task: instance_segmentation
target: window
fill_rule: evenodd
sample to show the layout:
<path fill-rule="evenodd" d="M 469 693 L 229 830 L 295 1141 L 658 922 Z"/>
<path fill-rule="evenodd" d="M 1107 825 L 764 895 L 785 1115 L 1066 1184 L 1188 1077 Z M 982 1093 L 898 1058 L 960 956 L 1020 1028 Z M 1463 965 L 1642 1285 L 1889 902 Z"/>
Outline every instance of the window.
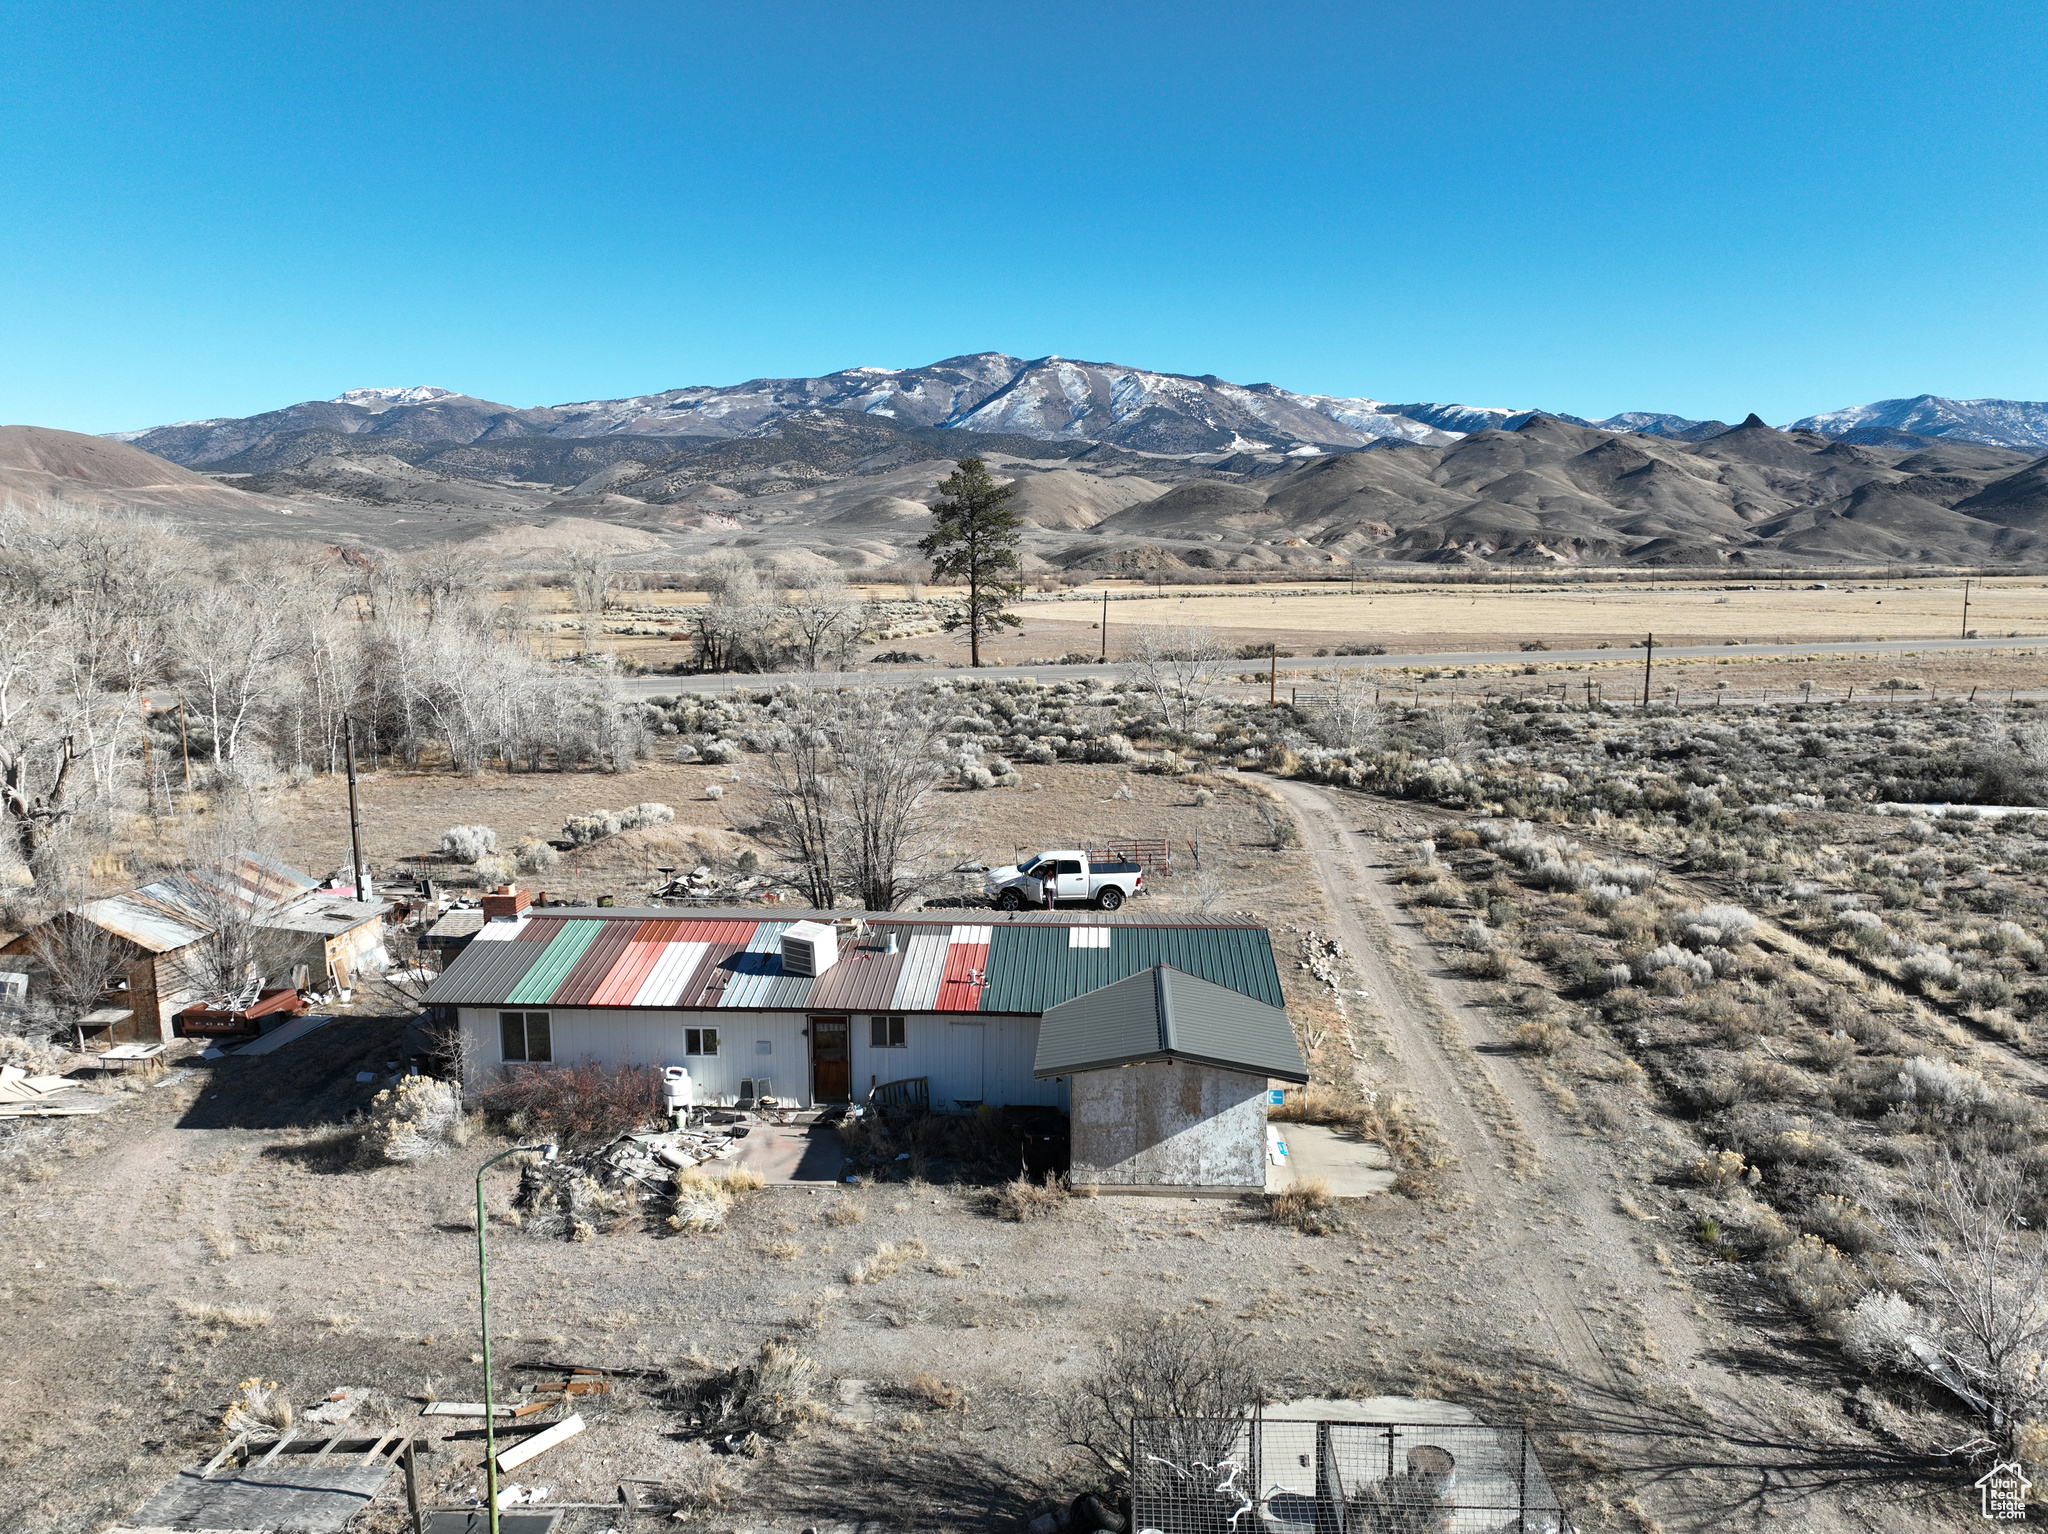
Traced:
<path fill-rule="evenodd" d="M 871 1048 L 906 1048 L 905 1016 L 901 1015 L 873 1015 L 871 1019 Z"/>
<path fill-rule="evenodd" d="M 508 1012 L 500 1013 L 501 1035 L 501 1058 L 507 1062 L 548 1063 L 552 1061 L 550 1015 L 545 1012 Z"/>
<path fill-rule="evenodd" d="M 1065 859 L 1057 861 L 1057 874 L 1062 875 L 1081 875 L 1083 866 L 1079 860 Z"/>
<path fill-rule="evenodd" d="M 715 1028 L 685 1028 L 685 1054 L 691 1056 L 717 1056 L 719 1052 L 719 1031 Z"/>

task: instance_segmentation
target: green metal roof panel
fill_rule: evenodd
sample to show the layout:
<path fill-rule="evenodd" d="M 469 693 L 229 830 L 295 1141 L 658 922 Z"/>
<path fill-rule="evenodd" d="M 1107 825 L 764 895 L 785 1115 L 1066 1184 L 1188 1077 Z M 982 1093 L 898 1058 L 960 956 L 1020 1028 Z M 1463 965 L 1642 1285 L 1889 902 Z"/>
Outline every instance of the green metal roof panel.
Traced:
<path fill-rule="evenodd" d="M 526 976 L 505 1000 L 512 1003 L 545 1004 L 606 926 L 603 920 L 573 920 L 566 923 L 560 933 L 548 943 Z"/>
<path fill-rule="evenodd" d="M 545 950 L 543 944 L 524 942 L 472 942 L 433 980 L 422 997 L 422 1005 L 498 1005 L 505 1002 L 513 989 L 522 981 Z"/>
<path fill-rule="evenodd" d="M 1181 1060 L 1305 1083 L 1308 1071 L 1286 1012 L 1230 988 L 1161 964 L 1048 1009 L 1041 1020 L 1033 1075 L 1042 1078 L 1154 1060 Z"/>
<path fill-rule="evenodd" d="M 1260 927 L 1171 927 L 1107 926 L 1108 947 L 1072 947 L 1072 925 L 994 924 L 980 1011 L 1035 1014 L 1162 963 L 1277 1008 L 1285 1005 L 1268 931 Z"/>

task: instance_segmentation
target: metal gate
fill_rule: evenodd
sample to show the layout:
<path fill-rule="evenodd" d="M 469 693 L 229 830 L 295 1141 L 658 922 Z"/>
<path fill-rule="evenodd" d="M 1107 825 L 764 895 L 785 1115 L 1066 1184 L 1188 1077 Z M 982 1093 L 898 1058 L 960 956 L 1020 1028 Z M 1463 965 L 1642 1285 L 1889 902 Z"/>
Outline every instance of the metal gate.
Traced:
<path fill-rule="evenodd" d="M 1523 1428 L 1478 1425 L 1286 1420 L 1256 1416 L 1244 1419 L 1181 1419 L 1138 1422 L 1133 1430 L 1133 1530 L 1158 1534 L 1570 1534 L 1571 1527 Z"/>

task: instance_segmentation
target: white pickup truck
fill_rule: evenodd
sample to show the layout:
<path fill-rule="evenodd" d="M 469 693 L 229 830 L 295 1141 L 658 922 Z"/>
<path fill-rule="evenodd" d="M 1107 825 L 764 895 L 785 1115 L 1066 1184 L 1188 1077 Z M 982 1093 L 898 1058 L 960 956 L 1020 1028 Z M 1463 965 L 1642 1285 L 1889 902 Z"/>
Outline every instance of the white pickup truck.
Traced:
<path fill-rule="evenodd" d="M 1128 899 L 1143 892 L 1143 868 L 1135 862 L 1105 860 L 1105 855 L 1074 849 L 1048 851 L 1016 865 L 988 870 L 984 880 L 986 893 L 998 909 L 1015 911 L 1030 906 L 1050 909 L 1062 902 L 1084 902 L 1106 911 L 1116 910 Z"/>

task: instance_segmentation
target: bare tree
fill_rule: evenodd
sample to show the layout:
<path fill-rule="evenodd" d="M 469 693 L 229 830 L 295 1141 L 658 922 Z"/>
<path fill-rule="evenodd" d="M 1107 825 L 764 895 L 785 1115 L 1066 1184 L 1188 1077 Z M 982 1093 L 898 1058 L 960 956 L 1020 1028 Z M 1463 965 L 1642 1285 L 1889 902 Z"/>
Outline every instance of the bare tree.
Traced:
<path fill-rule="evenodd" d="M 904 691 L 864 688 L 846 693 L 834 727 L 838 838 L 837 871 L 866 910 L 891 911 L 925 882 L 940 841 L 930 798 L 944 777 L 938 715 L 925 699 Z"/>
<path fill-rule="evenodd" d="M 612 606 L 612 594 L 619 578 L 616 562 L 607 552 L 579 552 L 571 554 L 569 575 L 572 598 L 579 614 L 602 614 Z"/>
<path fill-rule="evenodd" d="M 1057 1423 L 1067 1443 L 1086 1452 L 1119 1485 L 1129 1487 L 1139 1475 L 1163 1479 L 1159 1489 L 1170 1495 L 1179 1489 L 1174 1472 L 1190 1477 L 1229 1458 L 1236 1451 L 1250 1413 L 1264 1399 L 1264 1384 L 1254 1344 L 1243 1333 L 1212 1317 L 1164 1317 L 1129 1320 L 1105 1343 L 1102 1367 L 1061 1402 Z M 1135 1432 L 1140 1435 L 1139 1464 L 1131 1463 Z M 1210 1493 L 1214 1480 L 1198 1482 L 1200 1493 Z"/>
<path fill-rule="evenodd" d="M 1916 1164 L 1901 1201 L 1876 1210 L 1896 1267 L 1921 1315 L 1899 1333 L 1903 1355 L 1896 1362 L 1939 1381 L 1983 1413 L 1992 1437 L 2009 1453 L 2023 1424 L 2048 1412 L 2048 1235 L 2040 1229 L 2024 1169 L 2013 1155 L 1960 1155 L 1946 1144 Z"/>
<path fill-rule="evenodd" d="M 110 987 L 137 951 L 130 943 L 79 913 L 87 895 L 82 881 L 68 880 L 54 902 L 61 908 L 33 933 L 30 946 L 35 966 L 41 971 L 42 987 L 56 1014 L 52 1023 L 73 1030 L 80 1053 L 85 1049 L 80 1019 L 104 1003 Z"/>
<path fill-rule="evenodd" d="M 231 999 L 248 994 L 264 981 L 279 977 L 297 945 L 290 936 L 267 924 L 282 908 L 303 895 L 305 889 L 281 875 L 282 864 L 262 850 L 266 839 L 253 821 L 230 815 L 193 833 L 188 847 L 189 867 L 169 880 L 175 904 L 204 936 L 176 952 L 167 993 L 192 992 L 205 999 Z"/>
<path fill-rule="evenodd" d="M 764 756 L 765 770 L 760 780 L 768 795 L 767 822 L 796 863 L 807 901 L 816 909 L 831 909 L 837 896 L 832 855 L 836 837 L 834 793 L 836 701 L 810 689 L 796 689 L 785 697 L 786 710 Z"/>
<path fill-rule="evenodd" d="M 817 674 L 821 652 L 828 657 L 844 648 L 858 622 L 859 607 L 847 591 L 845 577 L 836 567 L 818 566 L 783 575 L 786 592 L 782 605 L 782 615 L 804 650 L 806 671 Z"/>
<path fill-rule="evenodd" d="M 1342 679 L 1336 684 L 1334 700 L 1316 709 L 1308 721 L 1308 731 L 1321 744 L 1339 750 L 1370 750 L 1378 748 L 1384 739 L 1386 724 L 1385 712 L 1373 700 L 1374 689 L 1360 678 Z"/>
<path fill-rule="evenodd" d="M 1169 730 L 1185 736 L 1194 733 L 1208 709 L 1230 653 L 1209 629 L 1191 625 L 1167 626 L 1143 625 L 1133 630 L 1130 656 L 1136 677 Z"/>

